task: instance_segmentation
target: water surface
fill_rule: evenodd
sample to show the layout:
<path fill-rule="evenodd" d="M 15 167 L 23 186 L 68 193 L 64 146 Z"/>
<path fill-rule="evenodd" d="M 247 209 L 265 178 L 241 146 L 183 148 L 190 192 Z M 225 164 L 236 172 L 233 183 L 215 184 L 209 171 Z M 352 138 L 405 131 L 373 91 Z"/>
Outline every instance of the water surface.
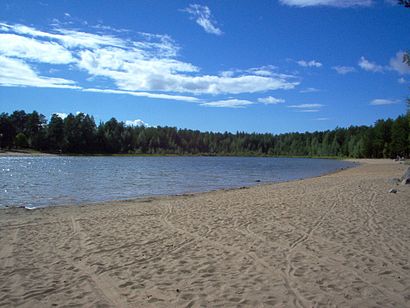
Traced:
<path fill-rule="evenodd" d="M 36 207 L 129 199 L 157 195 L 170 195 L 194 192 L 200 192 L 224 188 L 231 188 L 252 185 L 269 182 L 279 182 L 322 175 L 354 164 L 342 161 L 322 159 L 277 158 L 243 157 L 49 157 L 0 157 L 0 207 L 11 206 L 27 206 Z"/>

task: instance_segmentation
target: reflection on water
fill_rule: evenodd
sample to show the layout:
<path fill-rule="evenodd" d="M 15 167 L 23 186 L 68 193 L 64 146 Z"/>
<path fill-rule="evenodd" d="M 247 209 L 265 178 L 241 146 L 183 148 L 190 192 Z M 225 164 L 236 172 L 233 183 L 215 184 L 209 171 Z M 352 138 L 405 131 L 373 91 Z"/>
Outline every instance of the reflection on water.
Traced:
<path fill-rule="evenodd" d="M 41 206 L 71 204 L 126 199 L 156 195 L 166 195 L 206 191 L 215 189 L 237 187 L 256 184 L 256 182 L 278 182 L 321 175 L 352 164 L 347 162 L 331 160 L 315 159 L 238 157 L 0 157 L 0 207 L 11 206 Z"/>

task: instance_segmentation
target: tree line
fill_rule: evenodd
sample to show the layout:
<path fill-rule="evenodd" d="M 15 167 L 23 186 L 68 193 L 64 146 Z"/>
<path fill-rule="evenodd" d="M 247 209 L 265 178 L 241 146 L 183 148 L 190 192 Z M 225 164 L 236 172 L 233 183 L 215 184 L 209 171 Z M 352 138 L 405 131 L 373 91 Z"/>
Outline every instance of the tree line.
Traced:
<path fill-rule="evenodd" d="M 321 157 L 330 156 L 364 158 L 393 158 L 398 156 L 410 157 L 410 111 L 394 119 L 378 120 L 371 126 L 353 126 L 346 128 L 337 128 L 333 130 L 299 133 L 288 133 L 276 135 L 268 134 L 238 132 L 234 134 L 228 133 L 201 132 L 197 130 L 179 129 L 172 127 L 159 127 L 128 126 L 124 123 L 113 118 L 106 122 L 101 122 L 97 126 L 92 116 L 82 113 L 76 115 L 70 114 L 63 119 L 54 113 L 48 123 L 45 116 L 35 111 L 30 113 L 21 110 L 10 113 L 0 113 L 0 149 L 26 148 L 50 153 L 73 154 L 165 154 L 188 155 L 247 155 L 270 156 L 316 156 Z"/>

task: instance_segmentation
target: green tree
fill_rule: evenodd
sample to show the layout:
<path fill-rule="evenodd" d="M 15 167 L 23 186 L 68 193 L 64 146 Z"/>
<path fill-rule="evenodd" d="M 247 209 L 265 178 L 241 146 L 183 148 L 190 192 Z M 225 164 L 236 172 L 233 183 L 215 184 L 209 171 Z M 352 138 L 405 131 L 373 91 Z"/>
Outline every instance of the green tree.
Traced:
<path fill-rule="evenodd" d="M 21 133 L 21 132 L 16 135 L 15 142 L 16 147 L 21 148 L 27 148 L 28 146 L 28 140 L 24 133 Z"/>
<path fill-rule="evenodd" d="M 111 153 L 121 153 L 122 145 L 122 134 L 124 130 L 124 124 L 123 122 L 119 122 L 114 118 L 112 118 L 104 124 L 104 142 L 105 140 L 104 148 L 106 152 Z"/>
<path fill-rule="evenodd" d="M 16 131 L 16 134 L 20 133 L 24 133 L 26 136 L 27 138 L 27 132 L 28 116 L 25 111 L 21 110 L 16 110 L 10 115 L 10 119 Z"/>
<path fill-rule="evenodd" d="M 227 132 L 223 133 L 203 132 L 186 129 L 179 129 L 171 127 L 133 127 L 127 126 L 113 118 L 105 123 L 101 122 L 97 128 L 93 117 L 82 113 L 76 115 L 70 114 L 63 120 L 54 114 L 47 126 L 44 116 L 35 112 L 27 114 L 23 111 L 15 111 L 11 116 L 3 112 L 0 116 L 0 147 L 25 146 L 23 134 L 28 142 L 28 146 L 35 149 L 51 151 L 62 151 L 68 153 L 157 153 L 227 155 L 301 155 L 367 157 L 391 157 L 397 155 L 408 156 L 410 151 L 410 121 L 410 112 L 393 120 L 389 119 L 376 121 L 373 126 L 352 126 L 348 128 L 339 128 L 322 132 L 288 133 L 279 135 L 238 132 L 234 134 Z"/>
<path fill-rule="evenodd" d="M 391 130 L 392 129 L 393 121 L 390 119 L 386 120 L 380 120 L 376 121 L 373 129 L 374 133 L 373 148 L 373 153 L 374 157 L 379 158 L 385 158 L 390 157 Z"/>
<path fill-rule="evenodd" d="M 46 130 L 45 132 L 46 121 L 45 116 L 35 111 L 34 110 L 31 114 L 27 114 L 27 118 L 25 128 L 26 128 L 25 133 L 29 141 L 29 146 L 35 149 L 40 150 L 45 146 L 46 140 Z"/>
<path fill-rule="evenodd" d="M 78 122 L 82 142 L 80 146 L 85 152 L 90 153 L 94 152 L 96 148 L 95 146 L 96 126 L 93 116 L 85 115 L 81 113 L 75 118 Z"/>
<path fill-rule="evenodd" d="M 400 155 L 398 156 L 403 156 L 407 157 L 409 153 L 409 149 L 408 136 L 410 130 L 408 121 L 405 116 L 400 116 L 393 122 L 392 129 L 392 137 L 391 152 L 393 156 Z"/>
<path fill-rule="evenodd" d="M 70 113 L 64 120 L 64 128 L 65 142 L 65 146 L 64 151 L 70 153 L 77 153 L 78 151 L 79 138 L 80 138 L 79 134 L 78 129 L 76 126 L 75 120 L 75 116 L 74 115 Z"/>
<path fill-rule="evenodd" d="M 16 130 L 15 129 L 12 122 L 7 113 L 1 113 L 0 116 L 0 149 L 2 148 L 6 148 L 10 149 L 13 145 Z"/>
<path fill-rule="evenodd" d="M 63 119 L 59 116 L 55 114 L 53 114 L 48 125 L 48 132 L 47 136 L 48 142 L 48 149 L 52 151 L 62 151 L 65 145 L 64 124 L 64 123 Z"/>

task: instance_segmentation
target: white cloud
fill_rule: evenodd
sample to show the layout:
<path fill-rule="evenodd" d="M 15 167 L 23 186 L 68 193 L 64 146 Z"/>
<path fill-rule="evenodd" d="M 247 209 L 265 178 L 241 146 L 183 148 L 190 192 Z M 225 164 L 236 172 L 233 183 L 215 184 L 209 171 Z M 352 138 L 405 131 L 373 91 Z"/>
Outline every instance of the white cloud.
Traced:
<path fill-rule="evenodd" d="M 271 96 L 267 96 L 269 97 L 262 98 L 258 98 L 257 101 L 264 104 L 275 104 L 284 103 L 285 101 L 284 99 L 276 98 L 275 98 Z"/>
<path fill-rule="evenodd" d="M 193 77 L 179 76 L 174 76 L 172 81 L 176 83 L 172 87 L 175 92 L 189 92 L 199 94 L 229 94 L 252 93 L 271 90 L 286 89 L 293 89 L 299 82 L 290 82 L 283 78 L 274 78 L 250 75 L 246 75 L 230 78 L 206 75 L 204 76 Z"/>
<path fill-rule="evenodd" d="M 125 51 L 121 49 L 111 48 L 105 48 L 92 51 L 88 50 L 80 52 L 80 59 L 78 66 L 88 71 L 91 75 L 108 77 L 113 80 L 119 89 L 130 91 L 158 91 L 188 93 L 199 94 L 220 94 L 227 93 L 231 94 L 248 93 L 280 89 L 291 89 L 299 83 L 290 81 L 285 77 L 266 77 L 254 75 L 244 75 L 232 77 L 217 76 L 211 75 L 189 75 L 187 74 L 197 72 L 199 69 L 191 64 L 172 59 L 146 58 L 139 58 L 138 53 L 133 51 Z"/>
<path fill-rule="evenodd" d="M 370 105 L 376 106 L 387 105 L 395 104 L 399 102 L 399 100 L 385 99 L 375 99 L 370 102 Z"/>
<path fill-rule="evenodd" d="M 231 70 L 225 70 L 227 71 L 222 71 L 218 74 L 222 77 L 233 77 L 235 75 L 235 71 Z"/>
<path fill-rule="evenodd" d="M 249 105 L 255 104 L 254 103 L 248 100 L 233 99 L 229 99 L 227 100 L 222 100 L 210 102 L 203 103 L 200 105 L 210 107 L 229 108 L 243 108 Z"/>
<path fill-rule="evenodd" d="M 251 93 L 282 89 L 292 89 L 300 83 L 295 80 L 295 76 L 273 72 L 275 67 L 268 65 L 257 68 L 237 70 L 219 75 L 206 75 L 200 74 L 200 68 L 188 62 L 181 61 L 177 59 L 179 48 L 169 36 L 144 33 L 139 33 L 137 38 L 123 38 L 106 34 L 95 34 L 59 28 L 46 32 L 22 25 L 0 24 L 9 32 L 1 34 L 4 38 L 8 35 L 13 35 L 13 43 L 0 45 L 0 54 L 16 61 L 30 70 L 32 79 L 37 76 L 42 82 L 28 81 L 16 74 L 2 75 L 2 85 L 46 86 L 76 88 L 74 82 L 61 78 L 38 77 L 27 61 L 51 64 L 65 64 L 68 70 L 80 70 L 88 74 L 86 81 L 97 83 L 103 79 L 105 89 L 98 91 L 102 93 L 110 93 L 187 101 L 199 101 L 199 99 L 189 96 L 175 95 L 175 93 L 188 93 L 192 95 L 209 95 Z M 97 91 L 83 84 L 84 91 Z M 62 66 L 59 66 L 56 72 L 60 73 L 64 71 Z M 112 82 L 112 86 L 107 86 L 106 82 Z M 43 52 L 45 48 L 49 52 Z M 50 72 L 52 68 L 46 68 Z"/>
<path fill-rule="evenodd" d="M 268 70 L 258 69 L 260 70 L 255 70 L 251 72 L 255 74 L 255 75 L 262 76 L 272 76 L 272 72 Z"/>
<path fill-rule="evenodd" d="M 390 69 L 391 69 L 397 72 L 401 75 L 408 74 L 410 74 L 410 66 L 407 64 L 403 62 L 403 60 L 404 52 L 400 51 L 396 53 L 395 57 L 391 58 L 389 63 L 390 65 Z"/>
<path fill-rule="evenodd" d="M 180 48 L 169 35 L 154 34 L 141 32 L 139 34 L 142 36 L 143 40 L 137 41 L 133 41 L 132 44 L 139 50 L 143 50 L 142 54 L 146 57 L 154 57 L 160 54 L 162 58 L 172 57 L 176 57 Z"/>
<path fill-rule="evenodd" d="M 374 62 L 372 62 L 368 61 L 365 57 L 362 56 L 359 61 L 358 64 L 362 69 L 366 71 L 377 72 L 382 72 L 384 71 L 383 66 L 379 65 Z"/>
<path fill-rule="evenodd" d="M 58 28 L 53 31 L 57 33 L 50 33 L 38 30 L 34 28 L 23 25 L 11 25 L 0 23 L 0 26 L 6 27 L 10 31 L 20 34 L 33 37 L 52 39 L 56 40 L 62 43 L 65 47 L 72 48 L 76 47 L 97 48 L 101 46 L 106 46 L 125 47 L 124 41 L 118 38 L 108 35 L 101 35 L 88 33 L 77 31 Z"/>
<path fill-rule="evenodd" d="M 0 86 L 28 86 L 35 87 L 58 88 L 64 88 L 79 89 L 80 87 L 74 85 L 74 81 L 69 80 L 60 78 L 53 78 L 40 76 L 26 63 L 19 59 L 14 59 L 10 58 L 0 55 Z"/>
<path fill-rule="evenodd" d="M 192 19 L 195 19 L 196 23 L 200 26 L 208 33 L 214 34 L 217 35 L 222 35 L 223 33 L 215 24 L 215 23 L 212 19 L 212 15 L 210 10 L 209 7 L 197 4 L 190 4 L 188 7 L 183 10 L 184 11 L 190 14 Z"/>
<path fill-rule="evenodd" d="M 9 57 L 14 57 L 47 63 L 54 64 L 67 64 L 75 61 L 74 60 L 70 52 L 60 45 L 53 42 L 41 42 L 34 39 L 7 33 L 0 33 L 0 54 Z"/>
<path fill-rule="evenodd" d="M 314 120 L 319 121 L 326 121 L 331 119 L 326 117 L 320 117 L 322 118 L 317 118 Z"/>
<path fill-rule="evenodd" d="M 405 78 L 401 77 L 398 79 L 398 83 L 402 84 L 406 84 L 408 82 Z"/>
<path fill-rule="evenodd" d="M 266 66 L 262 66 L 248 69 L 246 72 L 256 74 L 254 75 L 263 76 L 273 76 L 275 75 L 274 70 L 278 69 L 277 68 L 276 66 L 272 65 L 264 65 Z"/>
<path fill-rule="evenodd" d="M 149 127 L 149 125 L 142 120 L 141 119 L 138 119 L 134 120 L 127 120 L 125 121 L 125 125 L 130 126 L 142 126 Z"/>
<path fill-rule="evenodd" d="M 197 97 L 188 96 L 172 95 L 159 93 L 137 92 L 119 90 L 109 89 L 84 88 L 86 89 L 82 89 L 83 92 L 93 92 L 98 93 L 115 94 L 132 95 L 130 96 L 145 97 L 152 98 L 169 100 L 173 100 L 189 102 L 200 102 L 200 99 L 196 98 Z"/>
<path fill-rule="evenodd" d="M 359 66 L 363 69 L 367 71 L 375 72 L 394 71 L 401 75 L 410 74 L 410 66 L 407 64 L 403 62 L 403 57 L 405 53 L 401 51 L 398 51 L 395 56 L 390 59 L 389 64 L 389 65 L 384 66 L 368 61 L 365 57 L 361 57 L 358 63 Z"/>
<path fill-rule="evenodd" d="M 299 109 L 301 110 L 297 110 L 297 112 L 308 113 L 313 113 L 321 111 L 317 109 Z"/>
<path fill-rule="evenodd" d="M 62 119 L 64 119 L 69 115 L 66 113 L 54 112 L 56 113 L 52 113 L 54 114 L 61 118 Z"/>
<path fill-rule="evenodd" d="M 319 108 L 324 106 L 325 105 L 314 103 L 316 104 L 304 104 L 292 105 L 288 106 L 289 108 L 306 109 Z"/>
<path fill-rule="evenodd" d="M 319 92 L 322 90 L 313 87 L 310 87 L 303 89 L 298 92 L 302 93 L 310 93 Z"/>
<path fill-rule="evenodd" d="M 299 60 L 298 62 L 297 60 L 297 64 L 303 67 L 315 67 L 317 68 L 322 67 L 322 63 L 319 62 L 315 60 L 307 61 L 303 60 Z"/>
<path fill-rule="evenodd" d="M 373 2 L 372 0 L 279 0 L 281 3 L 286 5 L 293 6 L 301 7 L 318 6 L 330 6 L 343 8 L 347 7 L 364 6 L 371 6 Z"/>
<path fill-rule="evenodd" d="M 296 80 L 300 79 L 296 75 L 286 74 L 276 72 L 277 68 L 276 66 L 272 65 L 267 65 L 263 66 L 246 69 L 237 69 L 239 68 L 231 69 L 219 72 L 219 76 L 224 77 L 237 77 L 245 75 L 250 75 L 264 77 L 278 78 L 286 80 Z M 299 84 L 299 82 L 298 81 L 295 85 Z"/>
<path fill-rule="evenodd" d="M 353 67 L 349 66 L 335 66 L 331 68 L 333 69 L 339 74 L 345 75 L 346 74 L 351 73 L 356 71 L 357 70 Z"/>
<path fill-rule="evenodd" d="M 250 105 L 254 105 L 256 103 L 255 102 L 247 100 L 239 99 L 232 98 L 232 99 L 221 100 L 201 103 L 202 106 L 226 108 L 244 108 Z M 278 104 L 283 103 L 286 101 L 283 99 L 275 98 L 271 96 L 267 96 L 269 97 L 259 98 L 258 97 L 257 102 L 268 105 L 269 104 Z"/>

